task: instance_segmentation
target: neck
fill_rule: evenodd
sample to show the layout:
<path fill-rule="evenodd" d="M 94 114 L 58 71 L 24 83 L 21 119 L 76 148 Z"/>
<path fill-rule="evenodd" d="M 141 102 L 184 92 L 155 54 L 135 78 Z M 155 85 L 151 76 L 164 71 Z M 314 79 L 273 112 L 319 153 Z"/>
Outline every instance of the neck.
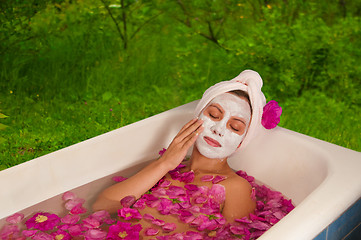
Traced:
<path fill-rule="evenodd" d="M 219 159 L 211 159 L 204 156 L 200 153 L 196 147 L 195 145 L 190 159 L 190 169 L 196 172 L 208 173 L 209 172 L 216 173 L 220 173 L 229 169 L 229 166 L 227 162 L 227 158 Z"/>

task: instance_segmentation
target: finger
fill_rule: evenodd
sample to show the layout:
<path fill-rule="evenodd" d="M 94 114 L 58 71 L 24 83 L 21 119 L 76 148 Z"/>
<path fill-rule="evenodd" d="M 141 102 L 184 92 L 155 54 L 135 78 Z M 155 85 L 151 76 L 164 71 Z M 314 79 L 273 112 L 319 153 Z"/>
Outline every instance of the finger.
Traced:
<path fill-rule="evenodd" d="M 199 136 L 199 135 L 204 129 L 203 125 L 202 127 L 201 125 L 198 129 L 191 134 L 185 138 L 183 145 L 183 147 L 187 149 L 191 147 L 195 142 Z"/>
<path fill-rule="evenodd" d="M 194 132 L 203 124 L 203 120 L 199 120 L 195 122 L 188 127 L 189 128 L 184 129 L 184 130 L 179 136 L 182 140 Z"/>
<path fill-rule="evenodd" d="M 183 133 L 185 129 L 186 129 L 191 125 L 199 119 L 197 118 L 195 118 L 191 120 L 186 124 L 184 125 L 178 133 L 177 136 L 178 136 Z"/>

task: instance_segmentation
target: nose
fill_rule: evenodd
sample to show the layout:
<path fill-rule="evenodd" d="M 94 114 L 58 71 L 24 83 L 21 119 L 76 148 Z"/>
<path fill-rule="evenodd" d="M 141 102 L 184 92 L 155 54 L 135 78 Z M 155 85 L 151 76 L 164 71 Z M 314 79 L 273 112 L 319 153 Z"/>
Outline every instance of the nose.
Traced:
<path fill-rule="evenodd" d="M 225 129 L 225 125 L 221 123 L 223 122 L 221 121 L 219 122 L 218 122 L 214 125 L 211 127 L 212 134 L 213 132 L 214 134 L 219 136 L 222 137 L 224 136 Z"/>

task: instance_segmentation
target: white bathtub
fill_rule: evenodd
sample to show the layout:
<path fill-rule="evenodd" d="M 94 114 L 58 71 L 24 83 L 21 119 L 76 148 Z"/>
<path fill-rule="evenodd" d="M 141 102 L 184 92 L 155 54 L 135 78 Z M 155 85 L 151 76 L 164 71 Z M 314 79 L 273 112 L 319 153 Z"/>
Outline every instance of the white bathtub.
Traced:
<path fill-rule="evenodd" d="M 349 207 L 361 197 L 361 153 L 354 151 L 294 132 L 277 126 L 274 130 L 266 130 L 242 152 L 238 153 L 229 159 L 231 166 L 236 170 L 242 169 L 262 182 L 281 192 L 294 201 L 296 207 L 293 211 L 265 233 L 260 239 L 311 239 L 315 237 L 326 227 L 337 218 Z M 99 136 L 0 172 L 0 219 L 19 211 L 27 213 L 38 210 L 61 211 L 51 201 L 60 201 L 58 196 L 39 205 L 35 204 L 73 189 L 80 197 L 84 197 L 92 201 L 102 188 L 111 184 L 110 178 L 106 176 L 118 173 L 128 176 L 139 170 L 148 160 L 156 158 L 160 149 L 167 146 L 184 123 L 191 119 L 196 102 L 193 102 Z"/>

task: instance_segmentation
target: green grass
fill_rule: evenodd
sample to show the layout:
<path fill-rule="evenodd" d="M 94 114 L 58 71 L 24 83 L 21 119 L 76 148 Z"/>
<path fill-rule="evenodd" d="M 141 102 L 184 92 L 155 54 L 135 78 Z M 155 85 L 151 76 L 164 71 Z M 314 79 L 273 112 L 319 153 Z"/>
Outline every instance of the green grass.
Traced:
<path fill-rule="evenodd" d="M 314 9 L 306 14 L 295 13 L 295 19 L 285 18 L 285 9 L 275 6 L 271 8 L 258 6 L 264 13 L 244 11 L 242 16 L 229 14 L 224 31 L 220 32 L 218 44 L 203 37 L 200 32 L 209 29 L 196 20 L 192 29 L 164 14 L 144 27 L 129 44 L 126 50 L 109 17 L 98 8 L 92 8 L 93 14 L 86 8 L 97 1 L 84 1 L 76 4 L 62 5 L 62 11 L 49 7 L 38 12 L 32 19 L 24 38 L 0 47 L 6 50 L 0 59 L 0 112 L 10 117 L 0 118 L 0 122 L 8 126 L 0 132 L 4 141 L 0 142 L 0 169 L 7 168 L 178 106 L 200 98 L 208 87 L 220 81 L 233 78 L 241 71 L 248 68 L 258 71 L 264 79 L 264 92 L 268 100 L 275 99 L 283 108 L 280 126 L 361 152 L 360 123 L 361 115 L 361 92 L 360 77 L 361 42 L 359 38 L 359 17 L 350 15 L 344 18 L 331 18 L 323 12 L 319 13 Z"/>
<path fill-rule="evenodd" d="M 7 107 L 5 112 L 11 116 L 1 121 L 10 126 L 3 131 L 6 141 L 2 143 L 0 155 L 2 169 L 6 168 L 54 151 L 142 119 L 187 102 L 183 100 L 180 104 L 176 98 L 169 98 L 165 105 L 163 97 L 147 101 L 139 101 L 136 97 L 120 102 L 117 96 L 108 96 L 104 94 L 104 99 L 73 102 L 69 102 L 62 100 L 53 100 L 49 102 L 42 101 L 40 97 L 21 99 L 15 93 L 9 94 L 1 104 L 2 109 L 8 103 L 18 103 Z M 284 110 L 280 126 L 349 148 L 360 151 L 361 141 L 358 135 L 361 131 L 359 121 L 360 117 L 360 111 L 356 114 L 355 109 L 351 109 L 342 103 L 338 103 L 318 92 L 280 103 Z M 150 99 L 147 95 L 144 99 Z"/>

